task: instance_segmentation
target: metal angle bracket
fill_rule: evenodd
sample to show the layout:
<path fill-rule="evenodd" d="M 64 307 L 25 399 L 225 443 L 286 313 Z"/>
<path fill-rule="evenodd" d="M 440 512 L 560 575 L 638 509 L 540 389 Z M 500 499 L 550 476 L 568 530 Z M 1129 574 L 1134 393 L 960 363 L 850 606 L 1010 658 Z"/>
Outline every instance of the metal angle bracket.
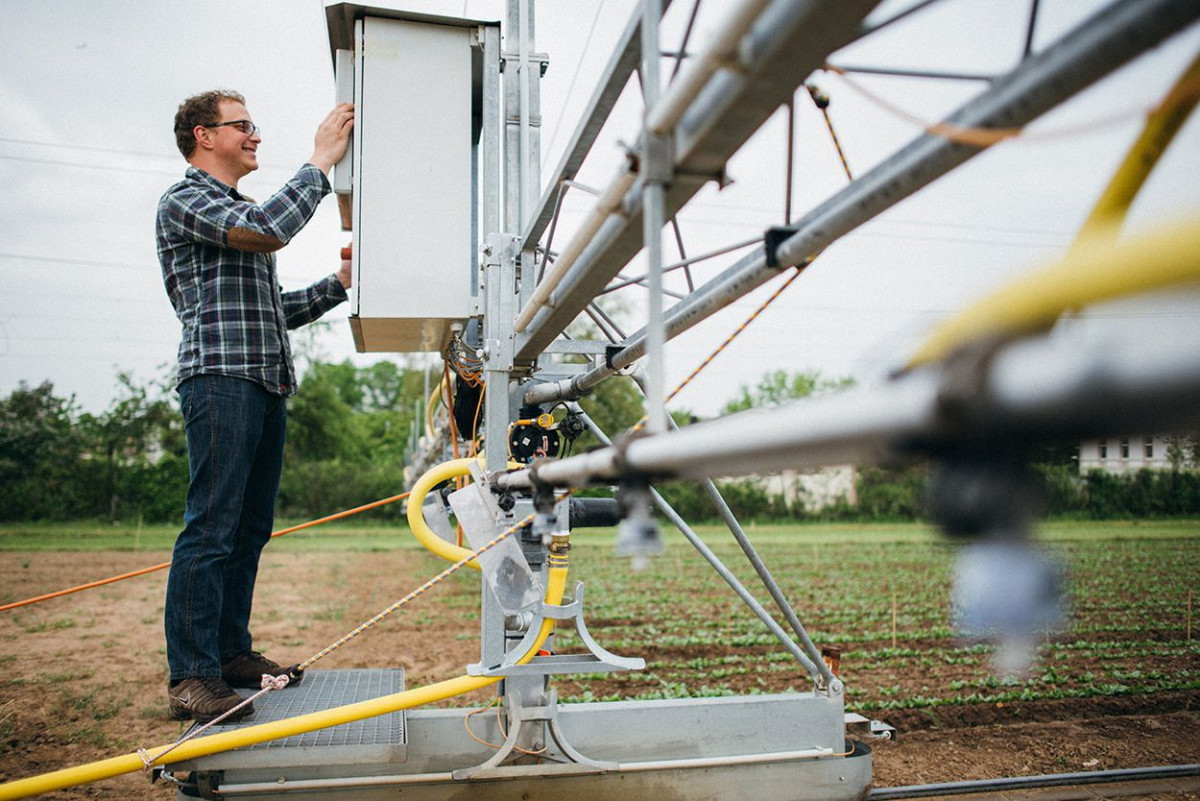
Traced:
<path fill-rule="evenodd" d="M 542 52 L 528 54 L 527 62 L 531 64 L 535 62 L 539 64 L 539 77 L 544 77 L 548 69 L 550 58 L 548 53 Z M 502 70 L 509 60 L 519 65 L 520 63 L 520 54 L 515 52 L 506 52 L 501 54 L 500 64 Z"/>
<path fill-rule="evenodd" d="M 847 732 L 852 732 L 857 736 L 865 738 L 894 740 L 896 736 L 896 728 L 885 722 L 875 719 L 870 719 L 858 713 L 845 713 L 844 718 Z"/>
<path fill-rule="evenodd" d="M 453 771 L 452 776 L 454 780 L 480 779 L 506 777 L 507 773 L 499 768 L 512 755 L 525 724 L 545 723 L 555 744 L 561 752 L 561 756 L 556 754 L 538 754 L 539 757 L 557 762 L 558 771 L 551 768 L 547 771 L 555 773 L 588 774 L 603 773 L 616 770 L 620 767 L 616 763 L 593 760 L 584 756 L 569 743 L 559 725 L 557 695 L 552 689 L 545 698 L 544 706 L 523 707 L 518 703 L 511 703 L 506 707 L 509 711 L 509 729 L 505 741 L 491 758 L 476 766 Z M 517 701 L 516 696 L 506 696 L 510 702 Z"/>
<path fill-rule="evenodd" d="M 617 656 L 600 646 L 589 633 L 583 615 L 584 582 L 576 582 L 574 601 L 564 605 L 540 604 L 521 642 L 508 651 L 502 663 L 490 668 L 478 663 L 467 666 L 467 674 L 474 676 L 506 676 L 612 672 L 645 669 L 645 660 L 641 658 Z M 537 639 L 542 623 L 545 619 L 572 620 L 587 653 L 537 656 L 525 664 L 516 664 L 516 660 L 532 648 Z"/>

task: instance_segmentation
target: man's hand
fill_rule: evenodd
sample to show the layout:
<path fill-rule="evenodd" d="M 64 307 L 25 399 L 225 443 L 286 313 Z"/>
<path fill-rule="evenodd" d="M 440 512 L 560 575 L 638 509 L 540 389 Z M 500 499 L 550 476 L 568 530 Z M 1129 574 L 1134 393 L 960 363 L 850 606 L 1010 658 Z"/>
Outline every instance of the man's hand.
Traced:
<path fill-rule="evenodd" d="M 327 175 L 332 167 L 341 159 L 347 147 L 354 122 L 354 104 L 344 103 L 336 106 L 320 124 L 316 133 L 313 154 L 309 161 Z"/>
<path fill-rule="evenodd" d="M 340 268 L 335 275 L 346 291 L 350 289 L 352 285 L 352 261 L 349 259 L 342 259 Z"/>

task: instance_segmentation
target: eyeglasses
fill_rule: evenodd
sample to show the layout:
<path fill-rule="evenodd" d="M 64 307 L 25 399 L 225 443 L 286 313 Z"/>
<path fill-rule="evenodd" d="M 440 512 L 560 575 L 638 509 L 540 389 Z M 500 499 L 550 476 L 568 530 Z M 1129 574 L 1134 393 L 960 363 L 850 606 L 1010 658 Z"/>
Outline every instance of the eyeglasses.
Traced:
<path fill-rule="evenodd" d="M 212 127 L 235 126 L 244 134 L 251 137 L 261 133 L 261 129 L 251 121 L 242 119 L 244 120 L 237 120 L 204 125 L 204 127 Z"/>

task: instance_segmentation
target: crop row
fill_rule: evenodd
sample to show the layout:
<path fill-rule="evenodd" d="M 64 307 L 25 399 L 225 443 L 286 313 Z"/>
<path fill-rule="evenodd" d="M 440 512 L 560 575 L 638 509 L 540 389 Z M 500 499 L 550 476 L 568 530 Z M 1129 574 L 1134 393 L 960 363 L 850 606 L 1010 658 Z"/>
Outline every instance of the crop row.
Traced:
<path fill-rule="evenodd" d="M 759 550 L 818 646 L 840 646 L 848 706 L 866 711 L 1040 699 L 1102 697 L 1200 689 L 1200 630 L 1192 616 L 1191 593 L 1200 589 L 1200 540 L 1194 532 L 1181 532 L 1181 538 L 1129 539 L 1089 538 L 1085 533 L 1046 546 L 1070 577 L 1066 601 L 1071 617 L 1067 630 L 1040 635 L 1034 672 L 1020 679 L 1000 680 L 992 674 L 992 645 L 956 639 L 949 599 L 955 549 L 933 540 L 856 543 L 851 532 L 841 541 L 811 545 L 774 537 Z M 585 613 L 591 632 L 603 646 L 617 653 L 645 656 L 649 666 L 640 673 L 571 676 L 561 683 L 559 694 L 567 700 L 670 697 L 811 690 L 806 672 L 686 544 L 673 541 L 647 572 L 633 573 L 625 562 L 596 547 L 573 552 L 573 577 L 588 585 Z M 737 549 L 722 542 L 712 547 L 766 606 L 771 603 Z M 560 650 L 580 647 L 572 631 L 559 634 Z"/>

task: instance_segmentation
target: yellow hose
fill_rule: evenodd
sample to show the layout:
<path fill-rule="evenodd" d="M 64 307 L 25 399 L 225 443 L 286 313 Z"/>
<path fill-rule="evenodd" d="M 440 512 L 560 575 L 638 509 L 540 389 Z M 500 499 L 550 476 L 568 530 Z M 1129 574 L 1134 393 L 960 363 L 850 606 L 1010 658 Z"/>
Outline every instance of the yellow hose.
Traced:
<path fill-rule="evenodd" d="M 462 458 L 445 462 L 432 468 L 420 477 L 411 489 L 407 509 L 407 519 L 410 529 L 419 542 L 432 552 L 448 561 L 457 562 L 469 556 L 472 551 L 450 543 L 440 537 L 428 526 L 423 517 L 422 508 L 425 495 L 437 485 L 448 479 L 470 474 L 470 465 L 474 458 Z M 477 559 L 473 559 L 468 562 L 469 567 L 479 570 L 480 566 Z"/>
<path fill-rule="evenodd" d="M 991 295 L 937 327 L 905 367 L 910 369 L 945 358 L 949 353 L 977 339 L 1020 335 L 1050 328 L 1062 313 L 1092 303 L 1195 279 L 1194 251 L 1196 230 L 1194 223 L 1160 230 L 1159 236 L 1117 247 L 1121 256 L 1109 254 L 1129 207 L 1168 146 L 1200 100 L 1196 87 L 1200 77 L 1200 56 L 1195 58 L 1148 118 L 1138 139 L 1134 142 L 1081 229 L 1066 257 L 1057 265 L 1019 281 Z M 1172 241 L 1161 253 L 1156 251 L 1159 238 Z M 1177 264 L 1170 264 L 1171 253 L 1181 259 Z"/>
<path fill-rule="evenodd" d="M 1122 220 L 1137 194 L 1169 145 L 1195 108 L 1200 98 L 1197 86 L 1200 81 L 1200 55 L 1198 55 L 1174 84 L 1162 102 L 1148 117 L 1141 133 L 1114 174 L 1105 190 L 1082 227 L 1077 241 L 1086 241 L 1097 235 L 1116 234 L 1115 221 Z"/>
<path fill-rule="evenodd" d="M 1057 264 L 1012 283 L 968 308 L 939 327 L 907 365 L 911 368 L 938 361 L 969 343 L 991 338 L 1018 336 L 1050 328 L 1061 314 L 1098 302 L 1159 288 L 1200 280 L 1200 221 L 1193 220 L 1169 225 L 1149 235 L 1131 237 L 1115 244 L 1103 236 L 1097 241 L 1082 243 Z"/>
<path fill-rule="evenodd" d="M 1162 227 L 1151 234 L 1128 238 L 1115 244 L 1103 236 L 1074 248 L 1061 262 L 1008 285 L 957 315 L 938 328 L 908 363 L 909 368 L 938 361 L 970 342 L 1025 334 L 1049 328 L 1063 312 L 1076 310 L 1090 304 L 1142 292 L 1200 280 L 1200 220 L 1191 220 Z"/>
<path fill-rule="evenodd" d="M 435 554 L 451 562 L 457 562 L 471 555 L 472 551 L 448 542 L 437 535 L 425 521 L 422 510 L 424 498 L 434 487 L 446 480 L 470 474 L 470 464 L 475 461 L 483 463 L 486 458 L 482 453 L 475 456 L 451 460 L 434 467 L 421 476 L 410 490 L 407 511 L 407 521 L 412 532 L 421 544 Z M 466 563 L 471 568 L 479 570 L 480 566 L 475 558 Z M 510 460 L 507 465 L 510 470 L 523 466 Z"/>
<path fill-rule="evenodd" d="M 278 721 L 251 726 L 198 738 L 184 743 L 170 753 L 163 764 L 172 764 L 234 749 L 415 707 L 479 689 L 500 681 L 500 677 L 479 677 L 463 676 L 430 685 L 370 700 Z M 141 757 L 134 753 L 0 785 L 0 801 L 25 798 L 141 770 L 143 766 Z M 545 603 L 552 605 L 560 604 L 565 590 L 567 567 L 550 567 Z M 537 640 L 517 662 L 524 665 L 534 657 L 554 627 L 554 620 L 546 619 L 542 624 Z M 151 756 L 170 747 L 164 744 L 147 750 Z"/>

